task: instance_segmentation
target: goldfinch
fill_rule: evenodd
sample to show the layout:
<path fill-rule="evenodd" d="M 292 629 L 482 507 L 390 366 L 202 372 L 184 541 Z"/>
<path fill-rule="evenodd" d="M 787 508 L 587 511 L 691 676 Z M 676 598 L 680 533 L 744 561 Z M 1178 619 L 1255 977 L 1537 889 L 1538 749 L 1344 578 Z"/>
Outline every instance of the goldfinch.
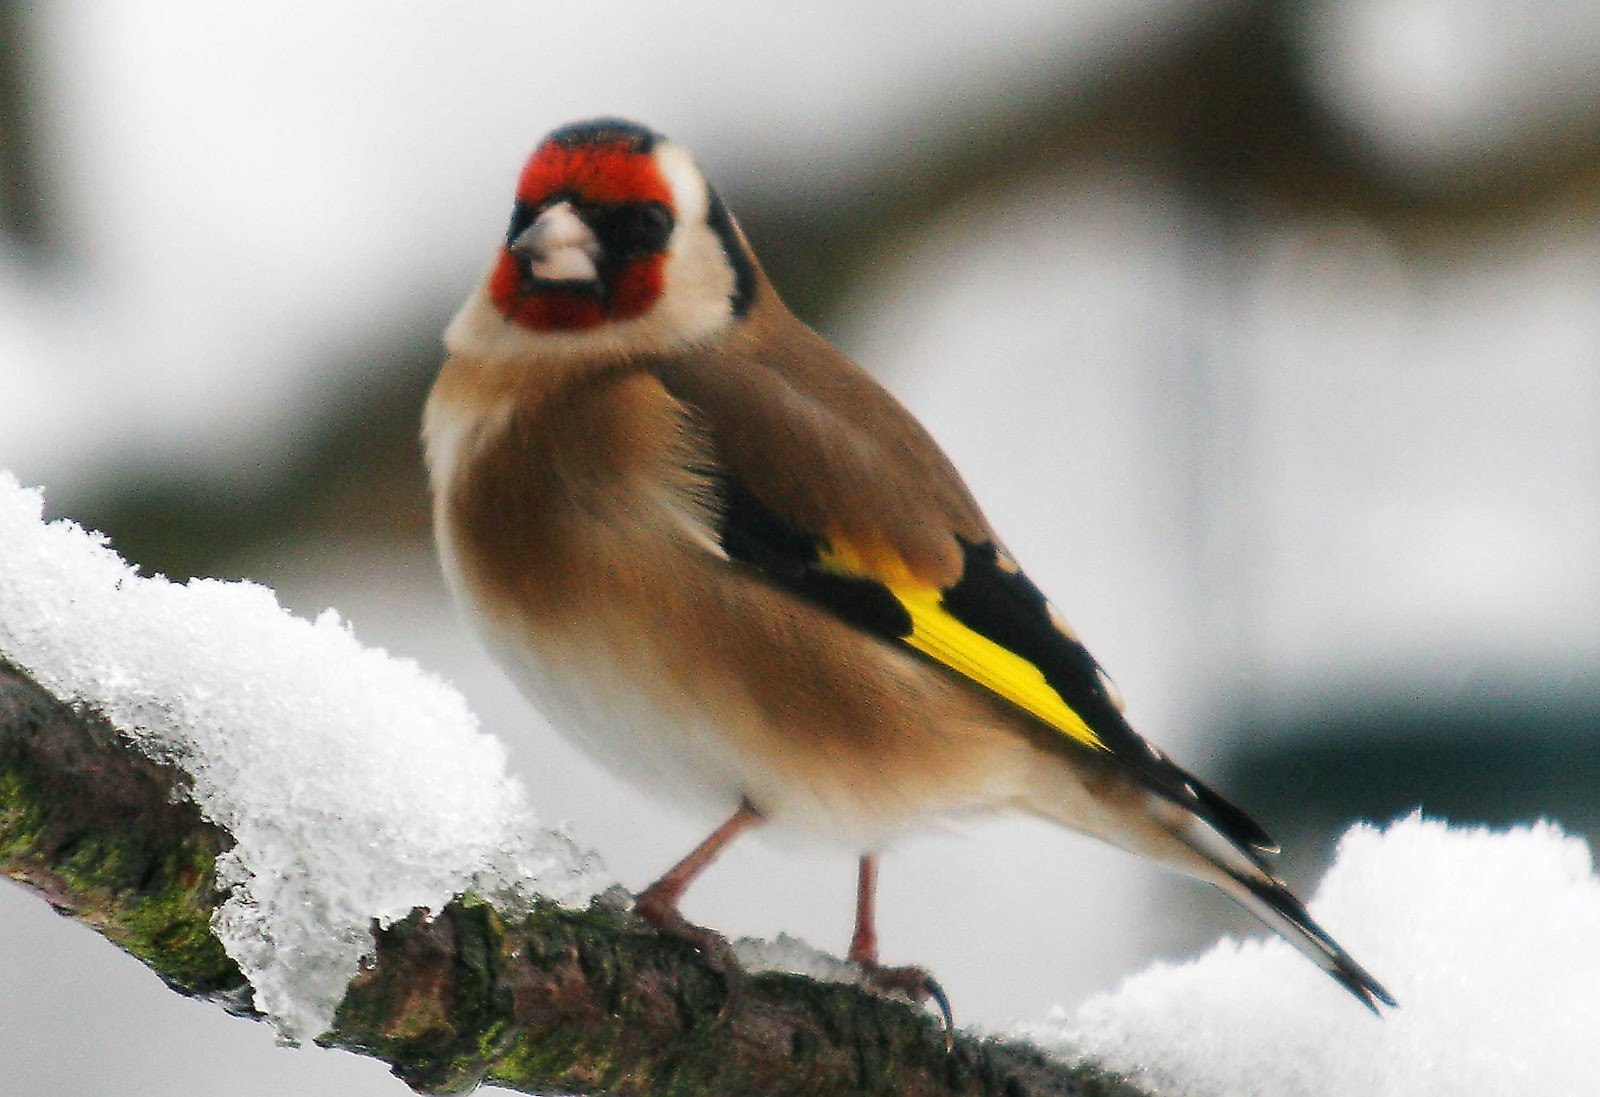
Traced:
<path fill-rule="evenodd" d="M 895 835 L 941 817 L 1012 809 L 1043 816 L 1219 887 L 1302 951 L 1370 1009 L 1395 1000 L 1310 917 L 1265 861 L 1277 848 L 1259 824 L 1136 734 L 1107 675 L 1005 548 L 949 460 L 905 407 L 783 305 L 734 219 L 683 147 L 633 122 L 603 118 L 555 130 L 522 169 L 509 226 L 488 273 L 445 331 L 448 356 L 426 405 L 423 431 L 442 569 L 454 594 L 511 676 L 561 731 L 651 791 L 721 807 L 729 821 L 635 899 L 640 916 L 715 953 L 718 937 L 689 924 L 677 909 L 681 894 L 734 837 L 756 825 L 796 828 L 840 840 L 860 854 L 856 929 L 848 954 L 878 986 L 949 1006 L 922 970 L 881 966 L 872 915 L 876 856 Z"/>

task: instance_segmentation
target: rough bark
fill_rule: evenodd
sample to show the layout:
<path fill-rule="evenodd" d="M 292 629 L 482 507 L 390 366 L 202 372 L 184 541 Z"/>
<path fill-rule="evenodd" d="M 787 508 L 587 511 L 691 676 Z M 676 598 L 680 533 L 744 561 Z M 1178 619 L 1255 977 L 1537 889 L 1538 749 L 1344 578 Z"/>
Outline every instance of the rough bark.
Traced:
<path fill-rule="evenodd" d="M 662 937 L 615 904 L 601 901 L 580 912 L 542 904 L 530 911 L 506 912 L 468 895 L 431 920 L 419 914 L 376 934 L 376 956 L 352 984 L 324 1043 L 376 1056 L 420 1092 L 460 1091 L 482 1081 L 535 1093 L 678 1094 L 946 1094 L 1138 1096 L 1127 1083 L 1053 1061 L 1028 1045 L 959 1035 L 948 1053 L 938 1024 L 924 1012 L 847 986 L 776 974 L 751 975 L 730 999 L 728 983 L 685 945 Z M 65 705 L 15 669 L 0 661 L 0 871 L 136 956 L 178 992 L 215 1001 L 233 1013 L 254 1017 L 248 984 L 210 931 L 210 916 L 222 898 L 214 884 L 214 861 L 231 841 L 183 796 L 184 773 L 141 753 L 94 713 Z"/>

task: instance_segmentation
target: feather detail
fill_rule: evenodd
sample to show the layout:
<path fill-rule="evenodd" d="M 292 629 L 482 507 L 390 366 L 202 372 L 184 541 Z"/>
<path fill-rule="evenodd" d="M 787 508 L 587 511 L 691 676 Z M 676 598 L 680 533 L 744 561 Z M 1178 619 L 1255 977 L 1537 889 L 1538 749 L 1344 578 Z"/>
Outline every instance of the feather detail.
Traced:
<path fill-rule="evenodd" d="M 945 605 L 945 591 L 917 580 L 901 559 L 884 550 L 865 555 L 846 541 L 829 537 L 828 548 L 819 554 L 822 568 L 881 583 L 908 614 L 911 629 L 900 638 L 905 644 L 968 678 L 1074 740 L 1102 751 L 1107 747 L 1079 713 L 1069 706 L 1049 683 L 1039 667 L 953 616 Z"/>

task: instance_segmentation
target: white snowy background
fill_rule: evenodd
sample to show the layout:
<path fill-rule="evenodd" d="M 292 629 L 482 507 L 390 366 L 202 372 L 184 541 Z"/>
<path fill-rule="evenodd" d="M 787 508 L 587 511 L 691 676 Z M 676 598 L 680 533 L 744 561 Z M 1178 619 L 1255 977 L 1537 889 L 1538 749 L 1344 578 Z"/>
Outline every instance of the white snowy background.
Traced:
<path fill-rule="evenodd" d="M 1454 246 L 1408 247 L 1358 217 L 1263 207 L 1224 231 L 1194 216 L 1182 185 L 1107 155 L 1105 161 L 991 190 L 880 254 L 827 325 L 904 397 L 952 453 L 1008 541 L 1116 675 L 1139 726 L 1205 774 L 1232 708 L 1377 684 L 1439 697 L 1489 679 L 1557 701 L 1589 695 L 1600 673 L 1600 216 L 1583 188 Z M 43 164 L 69 259 L 44 266 L 0 250 L 0 466 L 49 489 L 53 513 L 68 513 L 131 467 L 158 467 L 199 493 L 227 494 L 270 477 L 335 387 L 329 370 L 382 371 L 366 354 L 385 330 L 425 314 L 437 329 L 487 260 L 519 162 L 542 131 L 579 116 L 631 114 L 688 143 L 724 189 L 843 201 L 933 133 L 966 135 L 999 101 L 1085 94 L 1103 74 L 1170 51 L 1227 5 L 1184 0 L 860 5 L 437 3 L 65 0 L 34 11 L 31 65 L 49 138 Z M 1578 5 L 1352 0 L 1296 6 L 1290 22 L 1309 93 L 1369 167 L 1444 192 L 1595 132 L 1600 13 Z M 996 1027 L 1081 1003 L 1157 957 L 1190 955 L 1222 905 L 1073 837 L 1018 820 L 913 841 L 885 862 L 881 919 L 886 960 L 928 964 L 950 991 L 962 1020 Z M 403 1093 L 379 1066 L 342 1054 L 274 1049 L 269 1031 L 173 996 L 141 967 L 15 888 L 0 888 L 0 1071 L 17 1094 Z M 357 634 L 453 682 L 507 748 L 541 820 L 567 822 L 625 884 L 640 886 L 698 839 L 705 824 L 640 798 L 572 752 L 525 706 L 453 619 L 426 544 L 368 540 L 345 535 L 258 545 L 231 563 L 307 615 L 335 605 Z M 853 882 L 850 856 L 752 843 L 737 847 L 689 897 L 689 914 L 733 933 L 791 933 L 835 950 L 847 941 Z M 1364 937 L 1329 914 L 1336 935 Z"/>

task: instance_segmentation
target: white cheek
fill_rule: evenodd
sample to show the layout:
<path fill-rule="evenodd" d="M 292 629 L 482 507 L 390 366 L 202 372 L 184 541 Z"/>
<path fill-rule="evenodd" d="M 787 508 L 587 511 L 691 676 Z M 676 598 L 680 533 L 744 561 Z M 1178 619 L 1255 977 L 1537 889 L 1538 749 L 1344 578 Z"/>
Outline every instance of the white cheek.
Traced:
<path fill-rule="evenodd" d="M 703 223 L 684 221 L 675 237 L 674 246 L 668 257 L 664 293 L 654 309 L 644 318 L 679 334 L 684 342 L 694 342 L 705 338 L 729 323 L 732 317 L 732 296 L 735 288 L 733 271 L 723 255 L 720 239 Z"/>
<path fill-rule="evenodd" d="M 686 149 L 669 142 L 657 149 L 656 161 L 672 193 L 678 227 L 673 236 L 667 260 L 666 289 L 654 312 L 693 339 L 701 338 L 727 323 L 732 315 L 732 297 L 735 291 L 735 275 L 719 237 L 707 224 L 710 193 L 707 185 Z"/>
<path fill-rule="evenodd" d="M 657 148 L 655 156 L 658 167 L 672 194 L 674 207 L 680 223 L 704 223 L 709 209 L 709 197 L 705 182 L 688 151 L 681 146 L 671 142 L 665 142 Z"/>

